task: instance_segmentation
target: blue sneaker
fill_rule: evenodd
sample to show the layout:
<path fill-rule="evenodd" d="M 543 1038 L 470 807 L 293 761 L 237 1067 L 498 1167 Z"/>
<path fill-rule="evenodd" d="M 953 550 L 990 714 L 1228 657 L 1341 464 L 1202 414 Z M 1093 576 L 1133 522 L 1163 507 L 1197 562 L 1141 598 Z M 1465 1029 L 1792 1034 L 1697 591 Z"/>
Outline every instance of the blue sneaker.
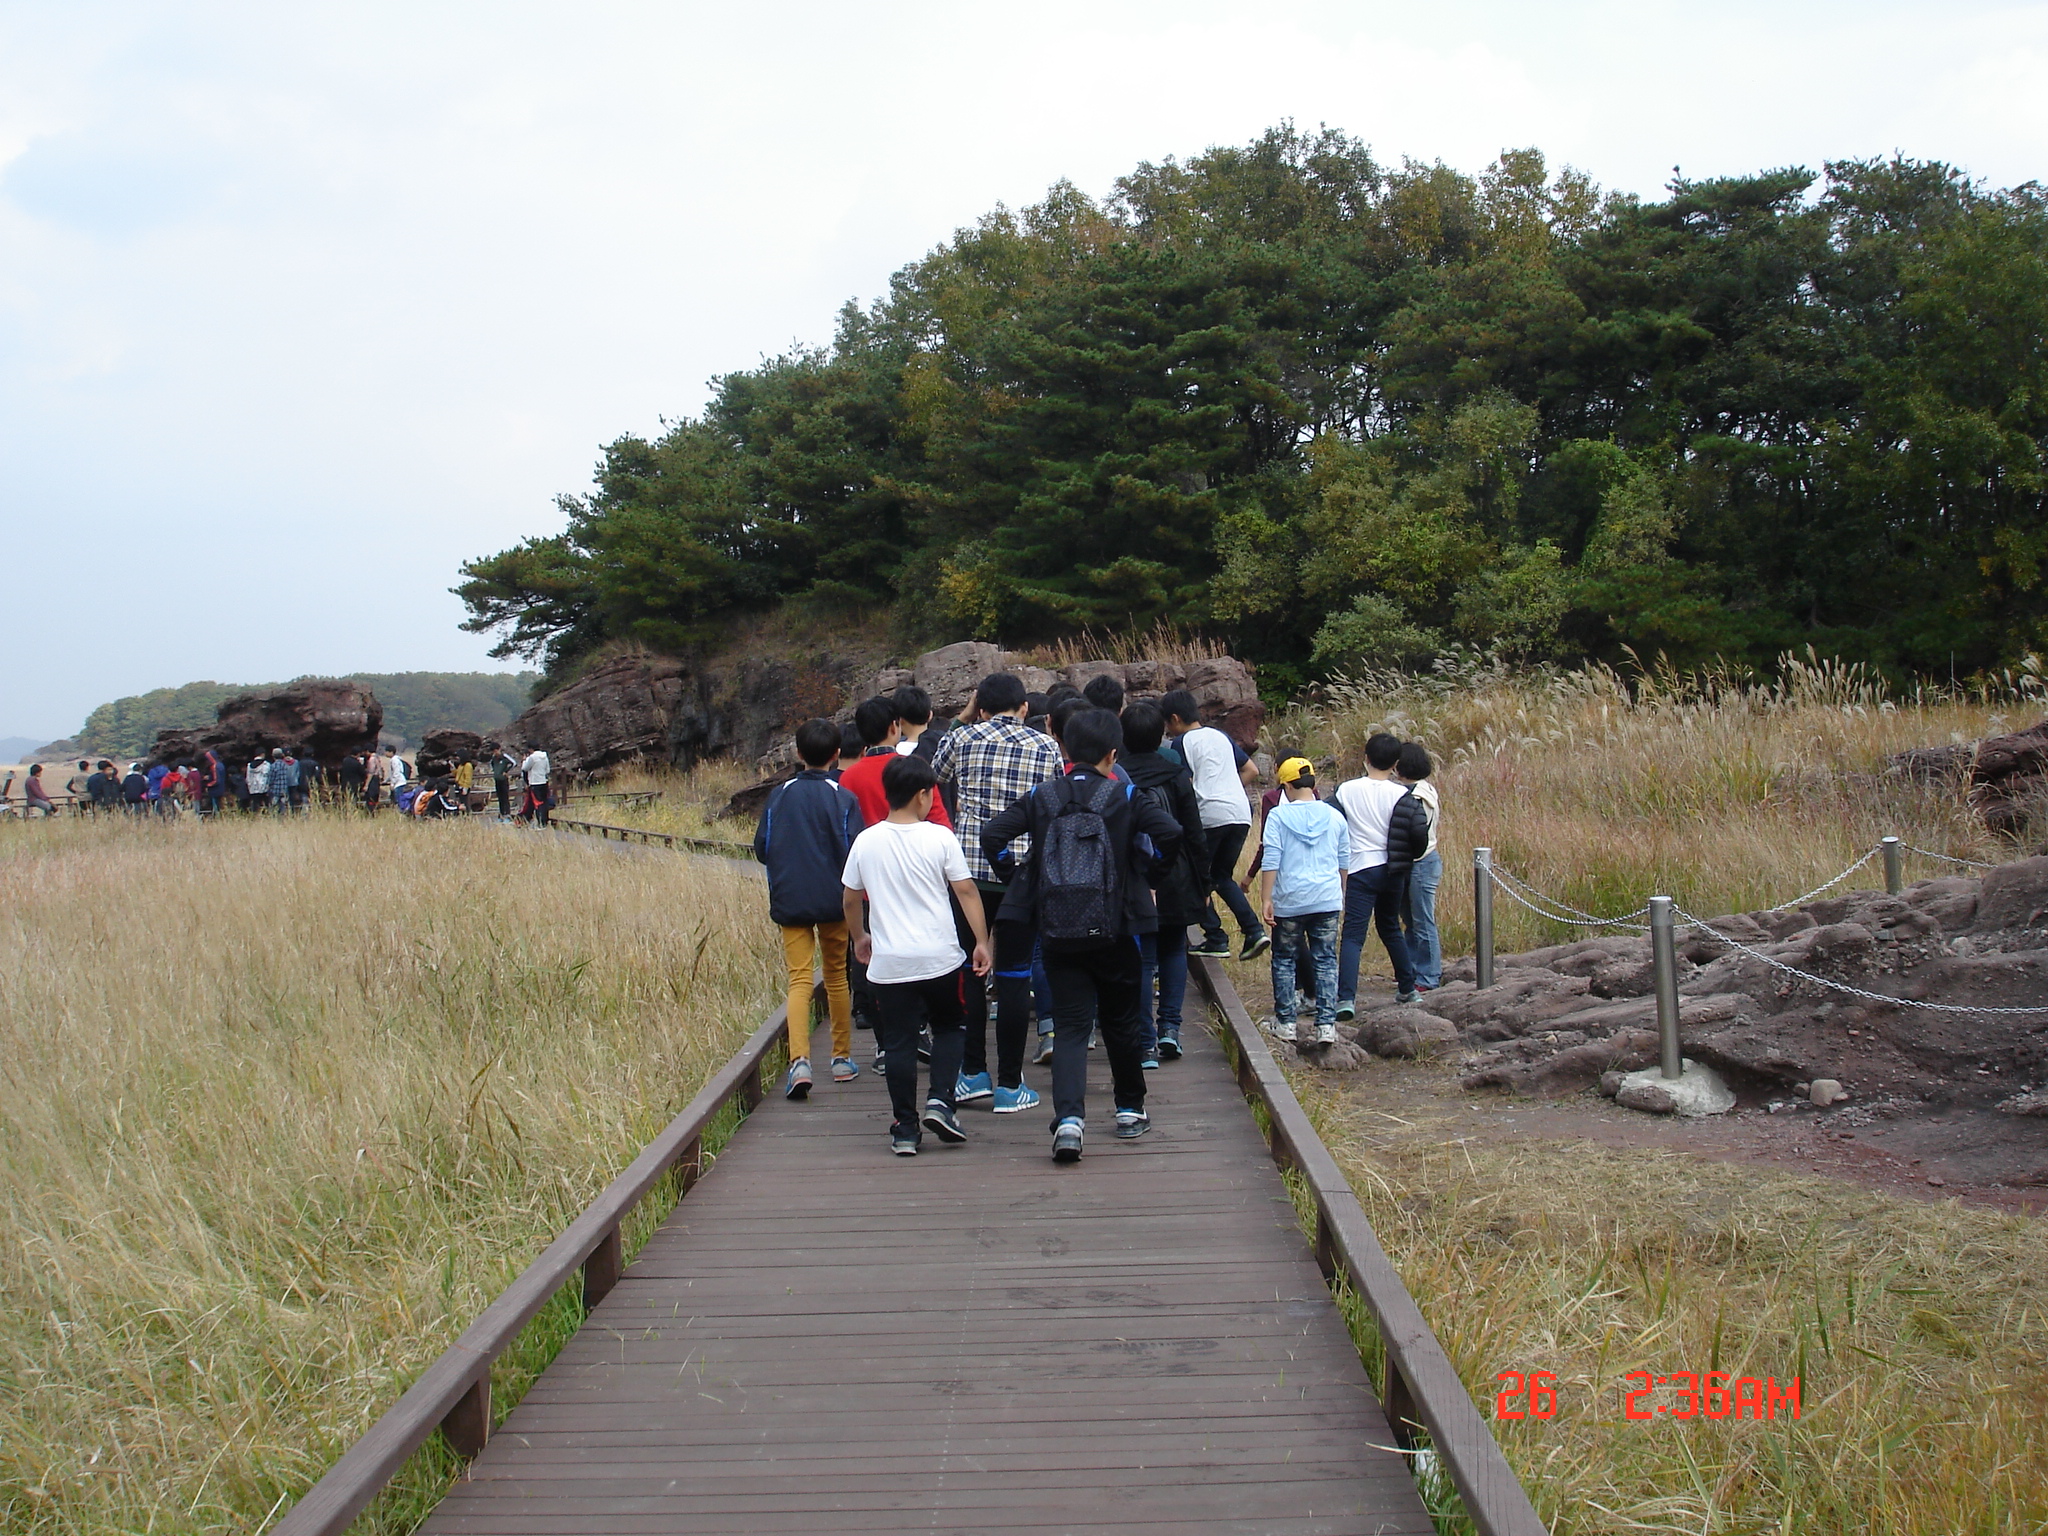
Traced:
<path fill-rule="evenodd" d="M 810 1064 L 807 1058 L 800 1058 L 791 1063 L 786 1075 L 784 1090 L 786 1098 L 799 1101 L 806 1099 L 811 1090 L 813 1080 Z"/>
<path fill-rule="evenodd" d="M 1084 1124 L 1080 1118 L 1071 1116 L 1061 1120 L 1055 1128 L 1053 1143 L 1053 1159 L 1060 1163 L 1078 1162 L 1083 1154 Z"/>
<path fill-rule="evenodd" d="M 1161 1034 L 1158 1044 L 1158 1052 L 1161 1060 L 1177 1060 L 1183 1055 L 1183 1049 L 1176 1034 Z"/>
<path fill-rule="evenodd" d="M 1160 1067 L 1161 1061 L 1159 1052 L 1156 1048 L 1145 1053 L 1141 1058 L 1140 1067 L 1144 1070 L 1155 1070 Z"/>
<path fill-rule="evenodd" d="M 1014 1088 L 998 1087 L 994 1090 L 993 1114 L 1006 1114 L 1036 1107 L 1041 1103 L 1040 1096 L 1027 1085 L 1020 1085 Z"/>
<path fill-rule="evenodd" d="M 960 1104 L 992 1098 L 995 1092 L 991 1074 L 986 1071 L 974 1074 L 963 1074 L 957 1079 L 955 1101 Z"/>

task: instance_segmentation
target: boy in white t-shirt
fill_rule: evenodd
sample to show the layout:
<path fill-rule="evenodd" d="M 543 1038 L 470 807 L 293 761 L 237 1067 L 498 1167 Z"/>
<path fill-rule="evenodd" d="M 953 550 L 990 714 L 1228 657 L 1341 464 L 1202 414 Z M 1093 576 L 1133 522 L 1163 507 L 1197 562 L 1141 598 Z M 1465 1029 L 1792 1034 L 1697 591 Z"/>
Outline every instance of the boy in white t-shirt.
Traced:
<path fill-rule="evenodd" d="M 956 1118 L 956 1093 L 965 1041 L 967 981 L 949 893 L 958 899 L 975 942 L 970 964 L 975 977 L 985 977 L 992 969 L 992 956 L 980 901 L 958 839 L 950 829 L 927 822 L 938 780 L 930 764 L 918 756 L 894 756 L 884 765 L 881 783 L 890 814 L 855 838 L 842 873 L 844 916 L 856 956 L 864 965 L 881 1014 L 878 1027 L 892 1109 L 891 1145 L 897 1155 L 916 1155 L 924 1128 L 950 1144 L 967 1139 Z M 917 1046 L 921 1027 L 931 1032 L 930 1084 L 921 1118 L 917 1109 Z"/>
<path fill-rule="evenodd" d="M 1400 924 L 1411 868 L 1428 844 L 1428 823 L 1420 802 L 1394 776 L 1401 745 L 1397 738 L 1380 732 L 1366 743 L 1366 774 L 1340 786 L 1333 801 L 1350 826 L 1350 851 L 1338 962 L 1336 1019 L 1340 1022 L 1353 1019 L 1361 958 L 1368 929 L 1376 929 L 1387 951 L 1395 973 L 1398 1003 L 1416 1002 L 1415 975 Z"/>

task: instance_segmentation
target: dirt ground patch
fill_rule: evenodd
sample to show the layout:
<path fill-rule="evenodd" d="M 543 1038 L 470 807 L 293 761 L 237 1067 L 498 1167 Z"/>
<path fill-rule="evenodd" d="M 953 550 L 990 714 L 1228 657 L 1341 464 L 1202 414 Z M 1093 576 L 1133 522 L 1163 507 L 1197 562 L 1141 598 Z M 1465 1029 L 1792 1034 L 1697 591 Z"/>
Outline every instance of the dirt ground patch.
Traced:
<path fill-rule="evenodd" d="M 1589 1092 L 1557 1101 L 1513 1098 L 1462 1088 L 1457 1068 L 1448 1062 L 1376 1060 L 1359 1072 L 1314 1074 L 1334 1089 L 1349 1108 L 1412 1126 L 1415 1134 L 1444 1144 L 1466 1138 L 1497 1142 L 1582 1138 L 1610 1148 L 1677 1152 L 1715 1161 L 1813 1174 L 1912 1199 L 1957 1199 L 1971 1205 L 2037 1215 L 2048 1210 L 2048 1188 L 2012 1184 L 2012 1171 L 2048 1164 L 2048 1124 L 1966 1106 L 1927 1106 L 1896 1118 L 1880 1118 L 1871 1108 L 1849 1105 L 1825 1111 L 1775 1098 L 1742 1104 L 1727 1116 L 1693 1120 L 1643 1115 Z"/>

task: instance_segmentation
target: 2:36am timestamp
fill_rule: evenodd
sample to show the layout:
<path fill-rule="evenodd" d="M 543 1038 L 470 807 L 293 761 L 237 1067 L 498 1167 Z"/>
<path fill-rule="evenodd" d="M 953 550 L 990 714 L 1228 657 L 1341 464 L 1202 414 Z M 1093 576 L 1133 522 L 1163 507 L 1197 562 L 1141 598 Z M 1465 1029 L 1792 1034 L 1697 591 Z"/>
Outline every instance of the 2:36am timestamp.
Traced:
<path fill-rule="evenodd" d="M 1800 1377 L 1791 1377 L 1783 1386 L 1773 1377 L 1737 1376 L 1727 1371 L 1656 1373 L 1638 1369 L 1621 1378 L 1620 1406 L 1625 1419 L 1776 1419 L 1781 1411 L 1794 1420 L 1800 1417 Z M 1550 1419 L 1557 1411 L 1557 1375 L 1551 1371 L 1501 1371 L 1495 1379 L 1504 1385 L 1496 1395 L 1496 1419 Z"/>

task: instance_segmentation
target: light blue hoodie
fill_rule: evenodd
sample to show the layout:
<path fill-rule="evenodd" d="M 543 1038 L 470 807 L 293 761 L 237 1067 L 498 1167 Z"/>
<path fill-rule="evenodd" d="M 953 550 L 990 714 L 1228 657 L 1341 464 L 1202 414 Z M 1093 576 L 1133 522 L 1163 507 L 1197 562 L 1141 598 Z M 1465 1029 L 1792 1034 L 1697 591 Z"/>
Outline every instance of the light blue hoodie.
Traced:
<path fill-rule="evenodd" d="M 1344 867 L 1350 844 L 1349 824 L 1336 808 L 1320 800 L 1281 800 L 1267 813 L 1263 835 L 1264 852 L 1260 868 L 1277 872 L 1272 896 L 1275 917 L 1291 917 L 1338 911 L 1343 907 Z"/>

